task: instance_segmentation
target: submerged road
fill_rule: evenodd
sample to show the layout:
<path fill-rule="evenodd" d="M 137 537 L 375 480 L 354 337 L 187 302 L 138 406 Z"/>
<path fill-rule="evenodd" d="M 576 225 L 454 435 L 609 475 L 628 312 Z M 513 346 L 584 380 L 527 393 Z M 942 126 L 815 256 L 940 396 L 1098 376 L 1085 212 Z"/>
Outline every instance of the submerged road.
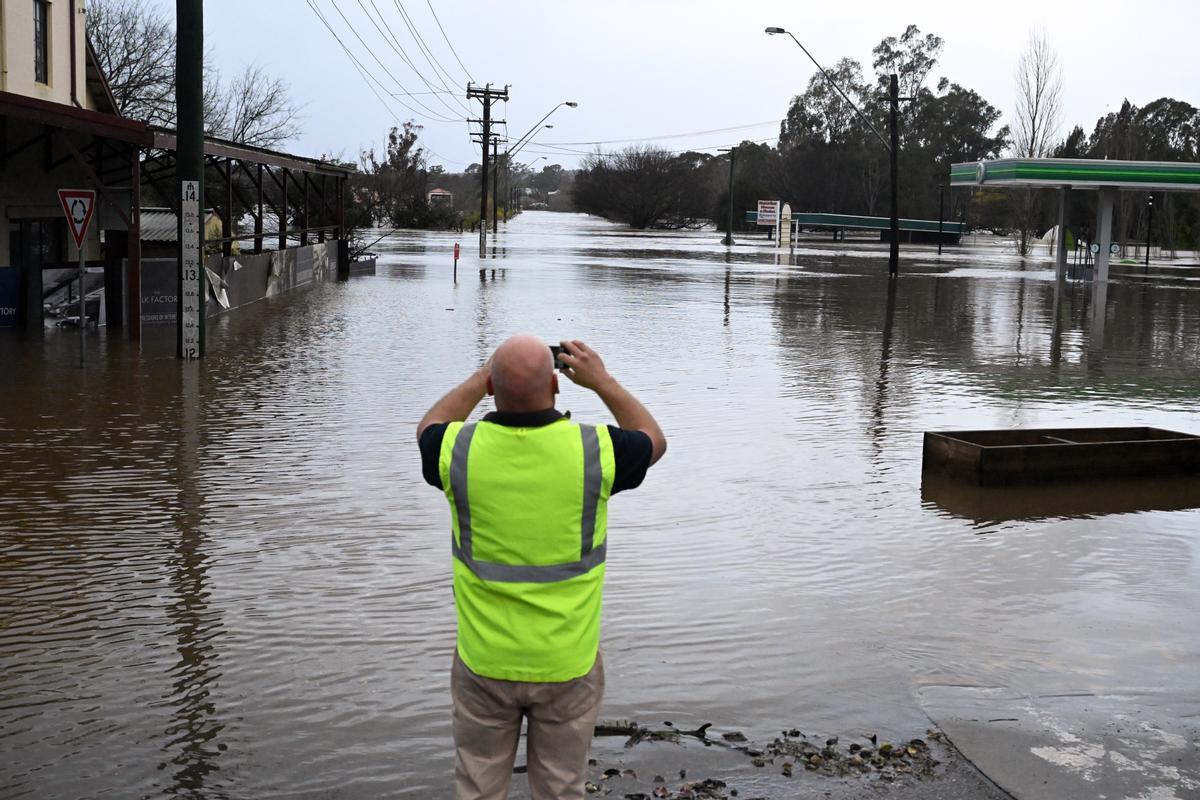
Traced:
<path fill-rule="evenodd" d="M 725 250 L 711 232 L 638 233 L 583 216 L 527 212 L 495 237 L 495 259 L 459 262 L 459 285 L 451 285 L 452 234 L 405 232 L 383 242 L 378 276 L 312 288 L 214 320 L 206 361 L 183 366 L 172 358 L 173 342 L 148 338 L 139 353 L 116 334 L 93 336 L 81 371 L 75 335 L 51 330 L 42 340 L 0 335 L 0 663 L 0 786 L 4 797 L 446 797 L 452 765 L 448 687 L 453 621 L 445 500 L 422 483 L 412 429 L 425 408 L 513 332 L 585 339 L 661 420 L 672 450 L 640 489 L 613 501 L 604 636 L 608 688 L 602 717 L 695 727 L 707 721 L 765 743 L 786 729 L 903 741 L 938 726 L 997 784 L 1020 797 L 1200 798 L 1200 486 L 1194 482 L 980 498 L 920 480 L 921 434 L 927 429 L 1147 425 L 1200 434 L 1200 267 L 1116 268 L 1102 324 L 1094 325 L 1087 285 L 1071 285 L 1057 306 L 1049 259 L 1019 261 L 996 242 L 905 254 L 900 282 L 889 292 L 885 252 L 877 243 L 803 244 L 789 258 L 760 241 Z M 691 745 L 653 750 L 650 769 L 703 768 L 711 753 Z M 596 398 L 564 382 L 560 405 L 581 419 L 608 419 Z M 805 796 L 819 778 L 773 773 L 770 797 Z M 618 742 L 597 749 L 623 759 Z"/>

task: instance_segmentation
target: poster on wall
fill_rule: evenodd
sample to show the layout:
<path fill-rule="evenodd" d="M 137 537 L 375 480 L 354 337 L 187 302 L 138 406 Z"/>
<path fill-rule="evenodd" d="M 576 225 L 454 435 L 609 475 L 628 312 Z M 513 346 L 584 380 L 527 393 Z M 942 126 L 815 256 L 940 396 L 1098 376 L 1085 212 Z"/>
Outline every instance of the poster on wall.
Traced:
<path fill-rule="evenodd" d="M 175 325 L 177 320 L 178 306 L 178 288 L 179 284 L 178 261 L 172 258 L 143 259 L 141 263 L 141 325 Z"/>
<path fill-rule="evenodd" d="M 19 316 L 19 307 L 21 296 L 21 270 L 14 267 L 0 267 L 0 328 L 17 327 Z"/>

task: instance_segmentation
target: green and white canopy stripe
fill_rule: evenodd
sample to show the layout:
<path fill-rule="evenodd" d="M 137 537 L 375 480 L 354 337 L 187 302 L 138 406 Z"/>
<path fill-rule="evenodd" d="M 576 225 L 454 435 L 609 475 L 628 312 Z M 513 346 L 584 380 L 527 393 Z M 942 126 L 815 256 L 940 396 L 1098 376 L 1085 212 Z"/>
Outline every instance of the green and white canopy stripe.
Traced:
<path fill-rule="evenodd" d="M 1076 189 L 1123 188 L 1161 191 L 1200 191 L 1200 163 L 1065 159 L 1000 159 L 951 165 L 951 186 L 1018 187 L 1069 187 Z"/>

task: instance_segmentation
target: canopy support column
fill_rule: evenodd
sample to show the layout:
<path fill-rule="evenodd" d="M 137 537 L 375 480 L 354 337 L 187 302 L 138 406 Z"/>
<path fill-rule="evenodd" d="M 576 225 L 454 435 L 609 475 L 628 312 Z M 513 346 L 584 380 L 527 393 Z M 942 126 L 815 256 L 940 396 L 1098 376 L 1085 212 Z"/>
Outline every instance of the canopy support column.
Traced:
<path fill-rule="evenodd" d="M 1116 197 L 1116 191 L 1109 188 L 1102 188 L 1099 193 L 1097 219 L 1097 234 L 1096 241 L 1100 250 L 1096 253 L 1094 279 L 1098 283 L 1108 282 L 1110 254 L 1110 248 L 1112 240 L 1112 227 L 1113 209 Z"/>
<path fill-rule="evenodd" d="M 1064 281 L 1067 268 L 1067 245 L 1066 241 L 1067 229 L 1067 212 L 1070 190 L 1069 186 L 1062 186 L 1059 192 L 1058 228 L 1057 232 L 1055 253 L 1056 277 L 1060 283 Z"/>

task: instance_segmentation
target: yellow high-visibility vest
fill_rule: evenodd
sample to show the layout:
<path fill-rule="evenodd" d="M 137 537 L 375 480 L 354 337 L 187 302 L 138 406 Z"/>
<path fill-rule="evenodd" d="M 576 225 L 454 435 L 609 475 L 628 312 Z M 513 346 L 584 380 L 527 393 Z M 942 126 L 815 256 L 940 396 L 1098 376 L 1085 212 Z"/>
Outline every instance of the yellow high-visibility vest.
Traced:
<path fill-rule="evenodd" d="M 607 427 L 580 425 L 564 418 L 540 427 L 511 427 L 489 422 L 448 424 L 440 450 L 439 473 L 452 513 L 452 545 L 458 652 L 465 665 L 478 675 L 494 679 L 533 682 L 563 682 L 588 674 L 598 653 L 605 565 L 607 506 L 615 472 L 613 446 Z"/>

